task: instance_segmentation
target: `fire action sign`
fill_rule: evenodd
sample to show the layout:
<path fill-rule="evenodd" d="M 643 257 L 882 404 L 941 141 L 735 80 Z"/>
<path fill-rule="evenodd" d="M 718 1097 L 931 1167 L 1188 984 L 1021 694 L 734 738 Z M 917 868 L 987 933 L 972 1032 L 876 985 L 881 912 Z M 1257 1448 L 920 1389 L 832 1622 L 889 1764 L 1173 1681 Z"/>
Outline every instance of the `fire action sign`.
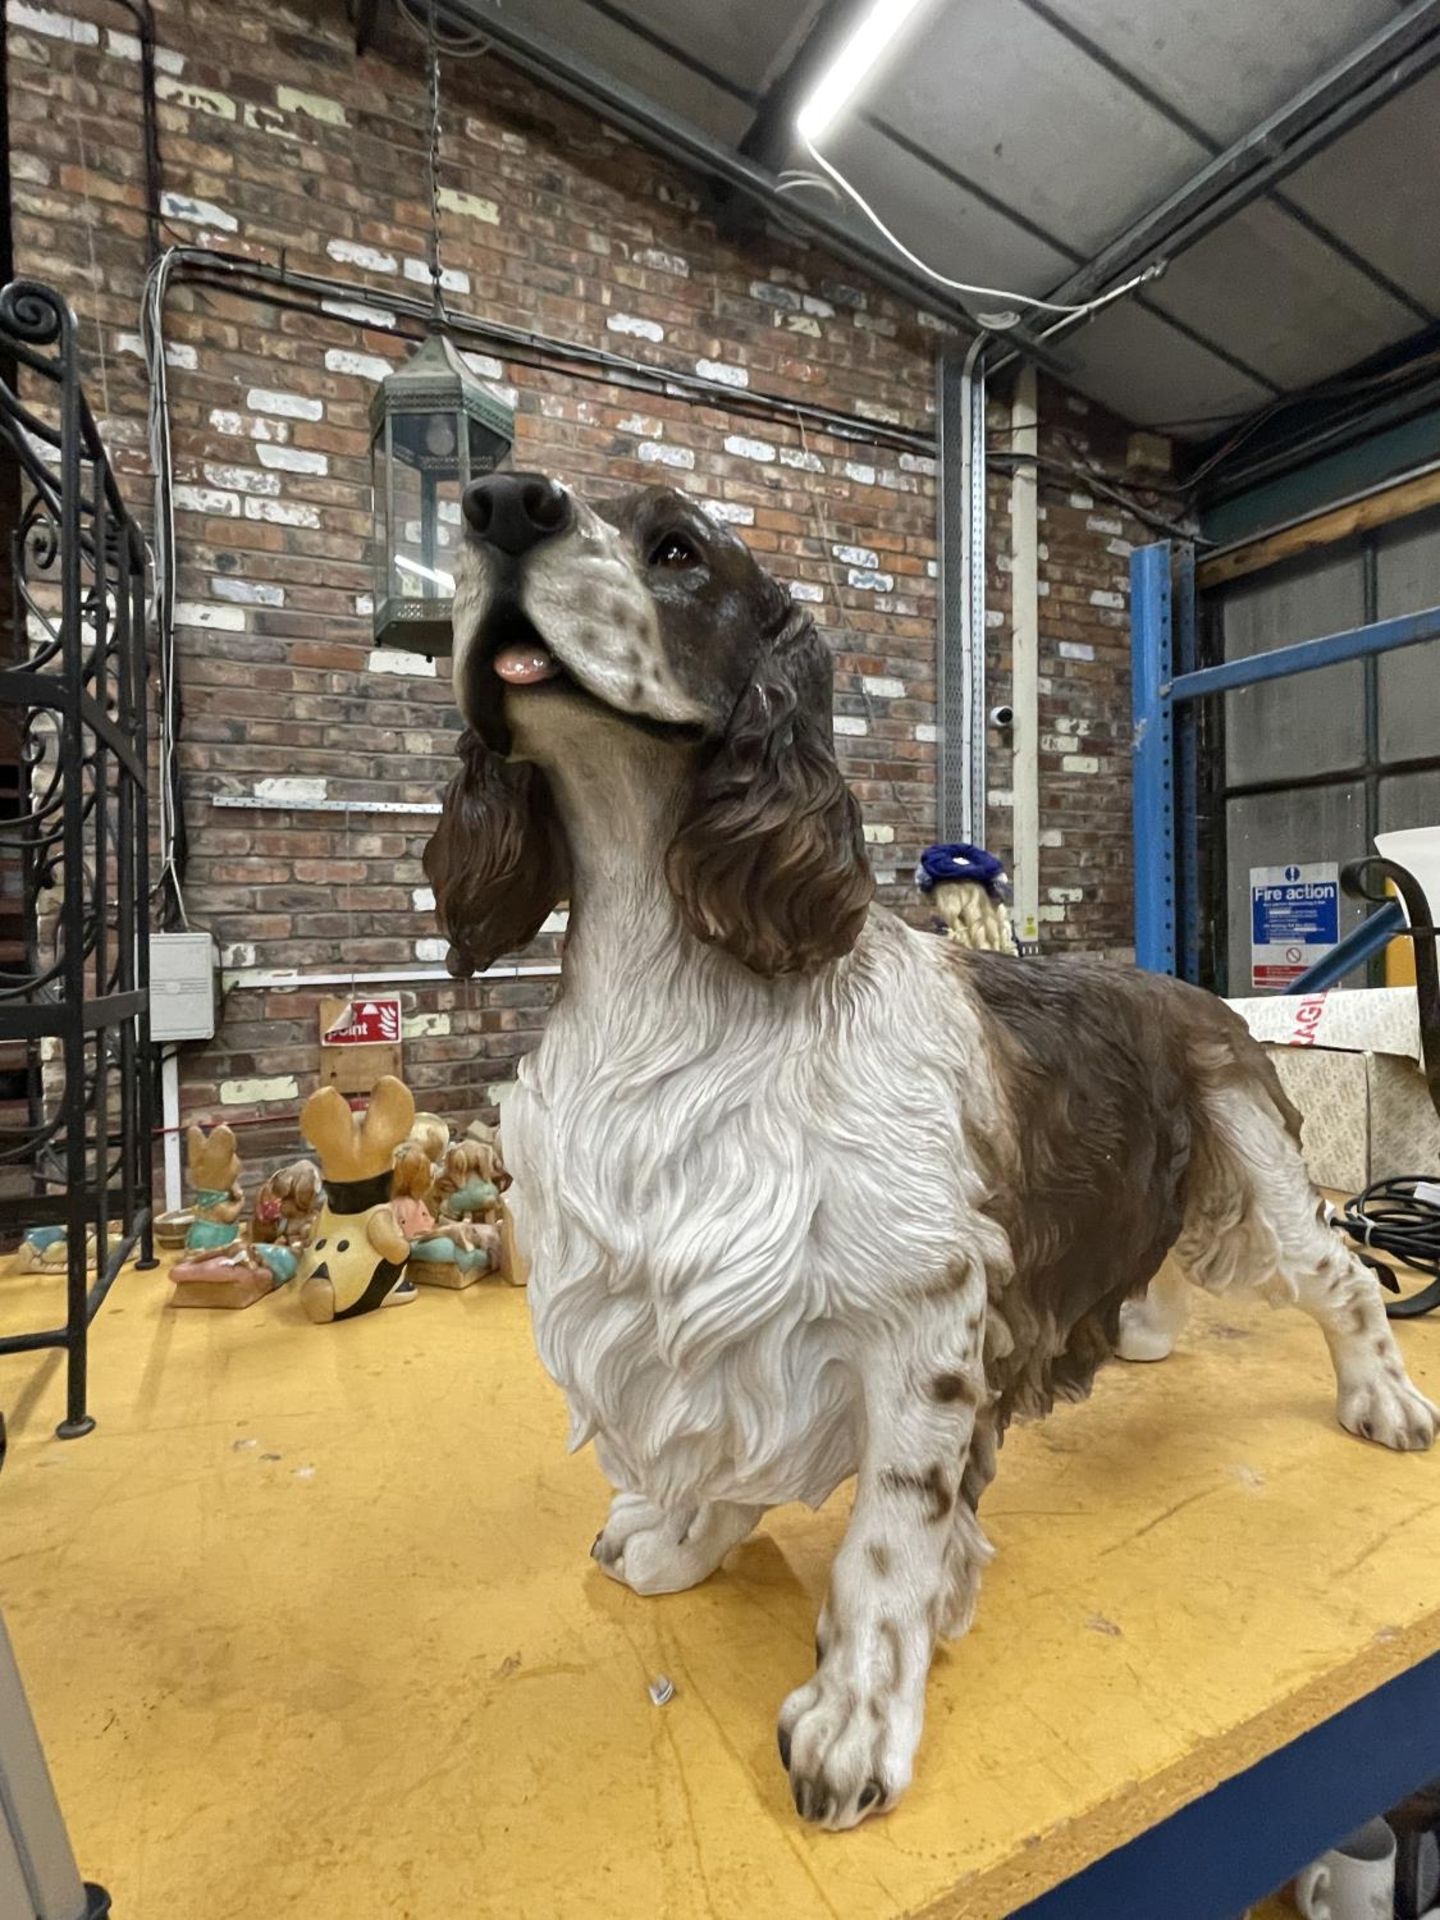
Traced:
<path fill-rule="evenodd" d="M 1283 991 L 1337 944 L 1339 937 L 1339 883 L 1337 863 L 1308 863 L 1250 869 L 1252 940 L 1252 988 L 1257 991 Z"/>

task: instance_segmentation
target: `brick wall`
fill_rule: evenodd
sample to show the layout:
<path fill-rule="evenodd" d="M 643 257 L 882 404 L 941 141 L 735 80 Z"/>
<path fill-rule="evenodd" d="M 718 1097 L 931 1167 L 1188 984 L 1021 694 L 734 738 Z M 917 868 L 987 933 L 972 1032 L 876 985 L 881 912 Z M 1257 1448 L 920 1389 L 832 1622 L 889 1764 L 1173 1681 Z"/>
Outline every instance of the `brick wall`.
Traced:
<path fill-rule="evenodd" d="M 455 719 L 442 666 L 374 650 L 369 630 L 367 409 L 375 381 L 412 351 L 416 330 L 375 304 L 376 294 L 427 291 L 426 108 L 419 48 L 404 35 L 357 62 L 340 0 L 291 7 L 254 0 L 158 0 L 164 237 L 348 283 L 322 297 L 177 274 L 166 309 L 179 567 L 177 629 L 185 706 L 181 750 L 191 851 L 186 898 L 192 921 L 214 929 L 231 970 L 221 1038 L 183 1058 L 187 1110 L 277 1122 L 251 1139 L 261 1160 L 292 1145 L 294 1102 L 312 1086 L 318 988 L 281 991 L 248 983 L 257 971 L 406 973 L 442 960 L 419 860 L 432 808 L 450 767 Z M 517 459 L 587 488 L 664 479 L 704 499 L 815 612 L 837 649 L 837 746 L 863 805 L 882 896 L 924 920 L 908 875 L 935 821 L 934 353 L 945 329 L 782 233 L 742 250 L 717 239 L 693 180 L 489 58 L 446 64 L 442 241 L 450 298 L 459 313 L 581 345 L 592 358 L 466 337 L 474 367 L 517 407 Z M 144 378 L 136 323 L 146 255 L 138 48 L 123 11 L 100 0 L 8 0 L 17 268 L 61 285 L 80 313 L 92 391 L 135 505 L 149 511 Z M 1047 944 L 1120 951 L 1130 944 L 1125 553 L 1137 530 L 1124 514 L 1049 473 L 1041 486 L 1042 898 Z M 471 1115 L 534 1039 L 554 982 L 542 974 L 506 983 L 407 979 L 406 1071 L 422 1104 Z M 1123 467 L 1125 430 L 1060 390 L 1043 390 L 1043 445 L 1056 460 L 1093 453 Z M 1004 699 L 1008 663 L 1007 481 L 992 481 L 991 644 L 995 699 Z M 685 397 L 594 361 L 594 349 L 707 383 Z M 997 743 L 991 763 L 991 841 L 1008 850 L 1008 759 Z M 847 416 L 845 431 L 798 423 L 783 403 L 803 401 Z M 553 968 L 558 938 L 549 934 L 526 963 Z"/>

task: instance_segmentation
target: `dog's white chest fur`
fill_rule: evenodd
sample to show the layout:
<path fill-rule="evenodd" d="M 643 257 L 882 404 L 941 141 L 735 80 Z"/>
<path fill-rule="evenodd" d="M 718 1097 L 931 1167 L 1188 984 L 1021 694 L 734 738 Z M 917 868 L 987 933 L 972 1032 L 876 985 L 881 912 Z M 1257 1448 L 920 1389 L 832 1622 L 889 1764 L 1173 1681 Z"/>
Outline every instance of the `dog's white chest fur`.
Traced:
<path fill-rule="evenodd" d="M 506 1109 L 506 1140 L 531 1267 L 530 1295 L 540 1355 L 569 1398 L 576 1444 L 593 1435 L 614 1481 L 667 1507 L 713 1498 L 768 1505 L 795 1498 L 818 1503 L 857 1465 L 857 1376 L 871 1329 L 927 1276 L 943 1274 L 955 1258 L 970 1189 L 961 1152 L 953 1068 L 942 1087 L 932 1052 L 885 985 L 913 934 L 894 925 L 863 945 L 843 992 L 808 981 L 760 983 L 725 958 L 694 948 L 669 977 L 627 978 L 643 957 L 615 955 L 615 970 L 586 967 L 562 1002 Z"/>

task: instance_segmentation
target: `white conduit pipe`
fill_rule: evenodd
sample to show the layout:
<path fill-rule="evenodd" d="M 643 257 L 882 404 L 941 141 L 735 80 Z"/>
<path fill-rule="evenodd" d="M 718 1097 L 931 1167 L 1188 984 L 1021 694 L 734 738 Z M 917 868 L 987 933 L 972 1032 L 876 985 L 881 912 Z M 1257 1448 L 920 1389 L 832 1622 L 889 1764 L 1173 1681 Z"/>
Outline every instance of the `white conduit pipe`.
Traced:
<path fill-rule="evenodd" d="M 1011 450 L 1017 458 L 1010 489 L 1011 550 L 1013 758 L 1012 773 L 1014 852 L 1013 917 L 1017 939 L 1026 944 L 1039 939 L 1039 858 L 1040 854 L 1038 552 L 1036 457 L 1038 453 L 1036 368 L 1028 362 L 1018 371 L 1011 408 Z"/>

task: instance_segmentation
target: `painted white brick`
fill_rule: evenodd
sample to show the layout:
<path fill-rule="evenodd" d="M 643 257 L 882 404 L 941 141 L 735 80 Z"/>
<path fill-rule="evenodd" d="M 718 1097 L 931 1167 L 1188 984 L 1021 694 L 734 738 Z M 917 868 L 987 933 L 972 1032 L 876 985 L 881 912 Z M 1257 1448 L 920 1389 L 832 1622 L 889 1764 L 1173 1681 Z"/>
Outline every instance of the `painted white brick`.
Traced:
<path fill-rule="evenodd" d="M 724 442 L 725 451 L 736 457 L 743 458 L 762 463 L 774 462 L 776 455 L 776 448 L 767 442 L 741 435 L 729 435 Z"/>
<path fill-rule="evenodd" d="M 1093 732 L 1093 722 L 1089 719 L 1072 716 L 1059 716 L 1055 723 L 1056 731 L 1061 734 L 1068 734 L 1084 738 Z"/>
<path fill-rule="evenodd" d="M 99 46 L 99 28 L 93 24 L 44 6 L 24 4 L 24 0 L 8 0 L 6 19 L 11 25 L 52 38 L 68 41 L 75 45 Z"/>
<path fill-rule="evenodd" d="M 607 330 L 657 343 L 664 340 L 664 330 L 658 323 L 641 317 L 623 313 L 613 313 L 607 317 Z"/>
<path fill-rule="evenodd" d="M 298 114 L 324 124 L 343 127 L 348 123 L 344 107 L 337 101 L 312 93 L 282 85 L 276 88 L 277 106 L 284 112 Z"/>
<path fill-rule="evenodd" d="M 1041 830 L 1039 837 L 1039 847 L 1047 849 L 1058 849 L 1064 845 L 1064 836 L 1060 829 L 1053 828 Z"/>
<path fill-rule="evenodd" d="M 468 295 L 472 287 L 469 275 L 461 269 L 441 267 L 440 282 L 444 290 Z M 403 274 L 405 279 L 428 287 L 432 285 L 431 265 L 426 259 L 406 258 L 403 262 Z"/>
<path fill-rule="evenodd" d="M 695 363 L 695 372 L 702 378 L 732 388 L 741 389 L 749 387 L 749 374 L 744 368 L 726 363 L 702 358 Z"/>
<path fill-rule="evenodd" d="M 927 330 L 943 334 L 952 334 L 956 332 L 956 328 L 948 321 L 925 310 L 919 310 L 916 317 L 920 326 Z"/>
<path fill-rule="evenodd" d="M 395 369 L 390 361 L 377 356 L 340 348 L 330 348 L 325 353 L 325 366 L 330 372 L 352 375 L 378 382 L 387 377 Z"/>
<path fill-rule="evenodd" d="M 877 568 L 879 564 L 879 556 L 877 551 L 865 547 L 841 545 L 837 545 L 832 548 L 836 559 L 848 566 L 871 569 Z"/>
<path fill-rule="evenodd" d="M 874 845 L 891 845 L 895 839 L 895 830 L 890 824 L 866 824 L 863 829 L 865 842 Z"/>
<path fill-rule="evenodd" d="M 111 27 L 106 33 L 106 52 L 114 57 L 137 63 L 141 61 L 142 49 L 138 36 Z M 157 46 L 154 50 L 155 64 L 158 72 L 177 74 L 184 70 L 184 57 L 174 50 Z"/>
<path fill-rule="evenodd" d="M 659 248 L 652 247 L 639 250 L 632 257 L 634 264 L 643 268 L 666 273 L 678 278 L 688 278 L 690 273 L 690 263 L 678 254 Z"/>
<path fill-rule="evenodd" d="M 244 501 L 244 517 L 274 524 L 318 530 L 322 525 L 319 511 L 312 506 L 285 502 L 277 499 L 260 498 L 250 495 Z"/>
<path fill-rule="evenodd" d="M 261 444 L 256 448 L 262 465 L 268 468 L 297 474 L 324 475 L 328 473 L 328 459 L 323 453 L 286 446 Z"/>
<path fill-rule="evenodd" d="M 1050 901 L 1058 904 L 1077 903 L 1083 900 L 1083 889 L 1071 887 L 1052 887 L 1047 890 L 1047 897 Z"/>
<path fill-rule="evenodd" d="M 793 601 L 811 604 L 823 603 L 824 593 L 821 587 L 812 583 L 801 581 L 792 581 L 788 590 Z"/>
<path fill-rule="evenodd" d="M 437 195 L 440 208 L 489 225 L 497 225 L 501 222 L 497 202 L 482 196 L 442 186 Z"/>
<path fill-rule="evenodd" d="M 372 593 L 367 592 L 354 596 L 353 609 L 356 615 L 362 617 L 371 617 L 374 612 L 374 602 Z"/>
<path fill-rule="evenodd" d="M 247 1105 L 294 1100 L 298 1098 L 298 1083 L 293 1075 L 285 1075 L 267 1078 L 222 1080 L 219 1087 L 220 1102 L 224 1105 Z"/>
<path fill-rule="evenodd" d="M 1041 922 L 1052 923 L 1064 922 L 1067 912 L 1063 906 L 1051 905 L 1041 905 L 1037 911 L 1037 917 Z"/>
<path fill-rule="evenodd" d="M 919 742 L 930 744 L 938 741 L 938 727 L 932 723 L 919 723 L 914 727 L 913 734 L 915 739 Z"/>
<path fill-rule="evenodd" d="M 833 731 L 838 734 L 853 736 L 861 736 L 868 733 L 868 724 L 862 717 L 847 715 L 836 715 L 833 721 Z"/>
<path fill-rule="evenodd" d="M 865 485 L 874 485 L 876 480 L 876 470 L 874 466 L 862 463 L 847 461 L 843 467 L 844 474 L 858 484 Z"/>
<path fill-rule="evenodd" d="M 703 500 L 699 502 L 702 509 L 713 522 L 745 526 L 754 525 L 755 511 L 751 506 L 725 501 Z"/>
<path fill-rule="evenodd" d="M 433 912 L 436 907 L 436 898 L 433 889 L 427 886 L 412 888 L 412 903 L 414 910 L 424 912 Z"/>
<path fill-rule="evenodd" d="M 368 328 L 390 330 L 395 327 L 395 316 L 385 310 L 359 302 L 341 299 L 323 299 L 320 304 L 323 312 Z"/>
<path fill-rule="evenodd" d="M 232 489 L 244 494 L 278 497 L 281 483 L 275 476 L 254 468 L 232 464 L 206 463 L 203 470 L 206 480 L 213 486 L 223 489 Z"/>
<path fill-rule="evenodd" d="M 815 318 L 833 318 L 837 310 L 830 302 L 818 296 L 804 294 L 801 302 L 804 313 Z"/>
<path fill-rule="evenodd" d="M 1124 538 L 1114 538 L 1106 542 L 1106 551 L 1117 558 L 1129 558 L 1133 551 L 1133 544 Z"/>
<path fill-rule="evenodd" d="M 1088 597 L 1090 604 L 1095 606 L 1116 609 L 1123 608 L 1125 601 L 1122 593 L 1099 589 L 1091 591 Z"/>
<path fill-rule="evenodd" d="M 1013 790 L 992 789 L 987 792 L 987 805 L 999 809 L 1012 809 L 1014 804 Z"/>
<path fill-rule="evenodd" d="M 805 449 L 781 447 L 778 455 L 781 465 L 805 471 L 818 473 L 824 471 L 824 464 L 820 457 Z"/>
<path fill-rule="evenodd" d="M 863 418 L 892 425 L 901 425 L 901 417 L 898 410 L 862 399 L 855 403 L 855 413 Z"/>
<path fill-rule="evenodd" d="M 242 122 L 246 128 L 262 132 L 271 136 L 293 140 L 298 138 L 289 118 L 276 107 L 248 101 L 242 107 Z"/>
<path fill-rule="evenodd" d="M 302 776 L 264 777 L 257 781 L 254 790 L 254 798 L 280 806 L 299 801 L 321 800 L 327 797 L 328 783 L 324 777 Z"/>
<path fill-rule="evenodd" d="M 1068 504 L 1074 509 L 1087 512 L 1093 509 L 1095 504 L 1093 497 L 1082 492 L 1073 492 L 1068 497 Z"/>
<path fill-rule="evenodd" d="M 937 471 L 934 457 L 902 452 L 899 456 L 898 465 L 904 472 L 927 476 L 933 476 Z"/>
<path fill-rule="evenodd" d="M 1100 771 L 1100 760 L 1097 756 L 1068 754 L 1062 758 L 1062 770 L 1068 773 L 1092 774 Z"/>
<path fill-rule="evenodd" d="M 225 232 L 238 232 L 239 223 L 235 217 L 211 202 L 171 191 L 164 191 L 161 197 L 161 211 L 166 219 Z"/>
<path fill-rule="evenodd" d="M 938 579 L 939 569 L 938 562 L 931 560 L 926 562 L 926 571 L 927 577 L 933 580 Z"/>
<path fill-rule="evenodd" d="M 659 442 L 644 442 L 637 447 L 637 455 L 640 460 L 649 464 L 657 464 L 677 469 L 692 470 L 695 465 L 695 453 L 690 449 L 667 445 Z"/>
<path fill-rule="evenodd" d="M 277 413 L 287 420 L 324 420 L 324 408 L 319 399 L 311 399 L 308 394 L 283 394 L 268 386 L 252 386 L 246 397 L 246 404 L 253 413 Z"/>
<path fill-rule="evenodd" d="M 551 912 L 542 923 L 538 931 L 542 933 L 563 934 L 568 930 L 568 922 L 569 918 L 568 909 L 562 908 Z"/>
<path fill-rule="evenodd" d="M 192 84 L 170 75 L 160 75 L 156 82 L 156 96 L 158 100 L 171 103 L 184 110 L 232 122 L 238 119 L 238 108 L 235 100 L 222 92 Z"/>
<path fill-rule="evenodd" d="M 899 678 L 864 676 L 861 683 L 865 693 L 875 698 L 892 699 L 900 699 L 905 697 L 906 689 L 904 683 Z"/>
<path fill-rule="evenodd" d="M 847 577 L 850 585 L 857 590 L 887 593 L 893 591 L 894 579 L 891 574 L 860 568 L 850 568 Z"/>
<path fill-rule="evenodd" d="M 1086 524 L 1088 531 L 1113 535 L 1123 534 L 1123 522 L 1118 518 L 1102 514 L 1092 514 L 1087 519 Z"/>
<path fill-rule="evenodd" d="M 619 422 L 619 431 L 652 439 L 662 438 L 665 430 L 663 421 L 655 417 L 632 414 Z"/>
<path fill-rule="evenodd" d="M 505 370 L 502 362 L 490 355 L 471 351 L 461 351 L 461 358 L 470 369 L 480 379 L 492 381 L 502 380 Z"/>
<path fill-rule="evenodd" d="M 334 260 L 372 272 L 394 274 L 398 269 L 398 261 L 394 255 L 379 249 L 340 238 L 333 238 L 327 242 L 326 253 Z"/>
<path fill-rule="evenodd" d="M 256 963 L 256 947 L 249 943 L 237 943 L 221 947 L 221 965 L 227 969 L 235 969 L 252 966 Z"/>
<path fill-rule="evenodd" d="M 416 941 L 413 946 L 416 958 L 423 962 L 442 963 L 447 959 L 448 943 L 444 938 L 431 938 L 427 937 Z"/>
<path fill-rule="evenodd" d="M 751 281 L 749 290 L 752 298 L 776 308 L 797 311 L 801 310 L 801 296 L 790 288 L 767 281 Z"/>
<path fill-rule="evenodd" d="M 173 499 L 175 507 L 180 510 L 201 513 L 212 516 L 239 517 L 241 513 L 240 498 L 233 492 L 188 485 L 179 485 L 174 488 Z"/>
<path fill-rule="evenodd" d="M 245 613 L 240 606 L 187 601 L 177 601 L 173 607 L 174 619 L 178 625 L 234 632 L 244 631 L 247 624 Z"/>
<path fill-rule="evenodd" d="M 213 576 L 209 583 L 214 598 L 242 605 L 256 605 L 277 608 L 285 606 L 284 589 L 276 585 L 227 576 Z"/>
<path fill-rule="evenodd" d="M 988 630 L 999 630 L 1005 626 L 1005 616 L 1003 612 L 993 608 L 987 610 L 985 616 L 985 625 Z"/>
<path fill-rule="evenodd" d="M 404 650 L 377 648 L 370 650 L 367 659 L 368 671 L 408 677 L 437 677 L 437 664 L 433 657 Z M 357 612 L 372 613 L 374 608 L 370 596 L 360 596 L 368 602 L 362 610 L 357 603 Z"/>

